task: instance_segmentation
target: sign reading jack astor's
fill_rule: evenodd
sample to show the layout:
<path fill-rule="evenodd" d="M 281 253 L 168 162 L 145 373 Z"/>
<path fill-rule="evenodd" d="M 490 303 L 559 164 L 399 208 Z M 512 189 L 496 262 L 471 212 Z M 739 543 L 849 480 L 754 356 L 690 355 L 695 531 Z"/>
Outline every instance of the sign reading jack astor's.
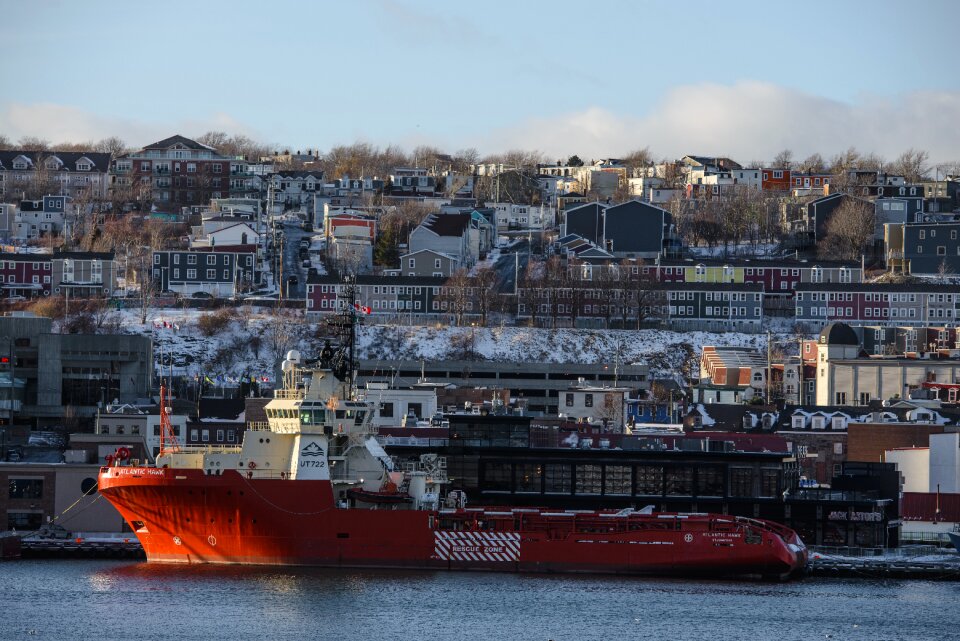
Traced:
<path fill-rule="evenodd" d="M 859 512 L 833 511 L 828 514 L 828 520 L 843 521 L 876 522 L 882 522 L 883 518 L 882 514 L 878 512 Z"/>

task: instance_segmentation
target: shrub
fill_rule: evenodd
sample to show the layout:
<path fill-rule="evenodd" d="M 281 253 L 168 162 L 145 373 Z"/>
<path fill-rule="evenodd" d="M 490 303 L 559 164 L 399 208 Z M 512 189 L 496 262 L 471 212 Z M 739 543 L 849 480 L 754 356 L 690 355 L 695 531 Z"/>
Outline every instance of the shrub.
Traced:
<path fill-rule="evenodd" d="M 215 312 L 207 313 L 200 316 L 197 320 L 197 327 L 203 336 L 210 337 L 223 332 L 227 329 L 234 319 L 233 309 L 229 308 L 225 308 Z"/>

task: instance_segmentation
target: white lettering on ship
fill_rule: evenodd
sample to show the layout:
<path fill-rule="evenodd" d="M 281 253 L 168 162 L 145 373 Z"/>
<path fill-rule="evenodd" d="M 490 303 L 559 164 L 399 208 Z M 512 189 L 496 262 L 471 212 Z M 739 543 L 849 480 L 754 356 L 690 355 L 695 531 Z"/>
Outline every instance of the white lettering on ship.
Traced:
<path fill-rule="evenodd" d="M 476 532 L 456 531 L 452 532 L 439 531 L 435 533 L 435 550 L 433 558 L 450 561 L 471 561 L 482 562 L 486 561 L 507 562 L 514 562 L 519 561 L 520 542 L 520 533 L 506 532 Z"/>

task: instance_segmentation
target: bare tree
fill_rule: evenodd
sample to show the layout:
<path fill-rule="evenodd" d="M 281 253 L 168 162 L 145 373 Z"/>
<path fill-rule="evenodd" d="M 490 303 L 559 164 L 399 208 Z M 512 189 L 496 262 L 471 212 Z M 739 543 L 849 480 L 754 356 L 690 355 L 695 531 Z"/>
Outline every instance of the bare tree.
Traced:
<path fill-rule="evenodd" d="M 891 170 L 895 173 L 904 177 L 908 183 L 915 183 L 919 182 L 925 178 L 929 168 L 927 164 L 929 157 L 928 152 L 921 150 L 916 150 L 911 148 L 903 152 L 891 165 Z"/>
<path fill-rule="evenodd" d="M 10 139 L 6 135 L 0 134 L 0 150 L 8 150 L 14 148 L 13 144 Z"/>
<path fill-rule="evenodd" d="M 19 139 L 17 146 L 21 149 L 29 151 L 47 151 L 50 147 L 50 141 L 34 136 L 24 136 Z"/>
<path fill-rule="evenodd" d="M 772 167 L 778 169 L 791 169 L 793 165 L 793 152 L 788 149 L 784 149 L 777 154 L 772 161 Z"/>
<path fill-rule="evenodd" d="M 851 261 L 860 259 L 872 243 L 875 231 L 875 212 L 870 204 L 858 199 L 846 198 L 844 202 L 834 211 L 826 224 L 824 239 L 819 243 L 818 254 L 825 258 Z"/>
<path fill-rule="evenodd" d="M 803 172 L 808 173 L 823 173 L 826 168 L 825 162 L 819 153 L 814 153 L 799 163 L 797 164 L 797 168 Z"/>
<path fill-rule="evenodd" d="M 491 267 L 485 267 L 477 270 L 472 280 L 472 287 L 475 294 L 477 311 L 480 316 L 480 326 L 486 327 L 489 313 L 493 311 L 498 297 L 497 290 L 498 277 L 496 271 Z"/>
<path fill-rule="evenodd" d="M 123 140 L 115 136 L 112 136 L 101 140 L 92 147 L 96 151 L 104 153 L 110 153 L 112 161 L 113 160 L 127 151 L 127 147 Z"/>
<path fill-rule="evenodd" d="M 648 146 L 643 148 L 634 150 L 625 155 L 621 160 L 622 164 L 627 168 L 627 173 L 628 177 L 639 177 L 645 169 L 653 164 L 653 156 Z"/>
<path fill-rule="evenodd" d="M 446 311 L 451 317 L 456 326 L 462 326 L 468 310 L 468 303 L 472 303 L 471 291 L 473 283 L 466 269 L 461 269 L 452 274 L 441 289 L 440 298 L 441 302 L 446 305 Z"/>
<path fill-rule="evenodd" d="M 938 265 L 937 278 L 938 282 L 944 284 L 948 284 L 954 281 L 956 274 L 947 260 L 945 256 Z"/>

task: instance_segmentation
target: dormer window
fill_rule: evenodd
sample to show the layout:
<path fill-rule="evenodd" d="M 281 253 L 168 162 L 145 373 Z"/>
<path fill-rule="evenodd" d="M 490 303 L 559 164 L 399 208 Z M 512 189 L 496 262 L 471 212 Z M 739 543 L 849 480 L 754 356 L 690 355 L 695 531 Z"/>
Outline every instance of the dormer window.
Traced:
<path fill-rule="evenodd" d="M 842 417 L 832 417 L 832 425 L 831 429 L 835 430 L 839 430 L 841 431 L 845 429 L 846 425 L 845 419 Z"/>
<path fill-rule="evenodd" d="M 811 420 L 811 425 L 812 429 L 817 430 L 823 430 L 825 423 L 825 417 L 821 416 L 814 416 Z"/>
<path fill-rule="evenodd" d="M 805 420 L 803 416 L 793 416 L 792 419 L 792 428 L 799 430 L 805 428 Z"/>
<path fill-rule="evenodd" d="M 89 163 L 80 161 L 76 165 L 77 172 L 78 171 L 88 171 L 91 169 L 91 165 Z"/>

